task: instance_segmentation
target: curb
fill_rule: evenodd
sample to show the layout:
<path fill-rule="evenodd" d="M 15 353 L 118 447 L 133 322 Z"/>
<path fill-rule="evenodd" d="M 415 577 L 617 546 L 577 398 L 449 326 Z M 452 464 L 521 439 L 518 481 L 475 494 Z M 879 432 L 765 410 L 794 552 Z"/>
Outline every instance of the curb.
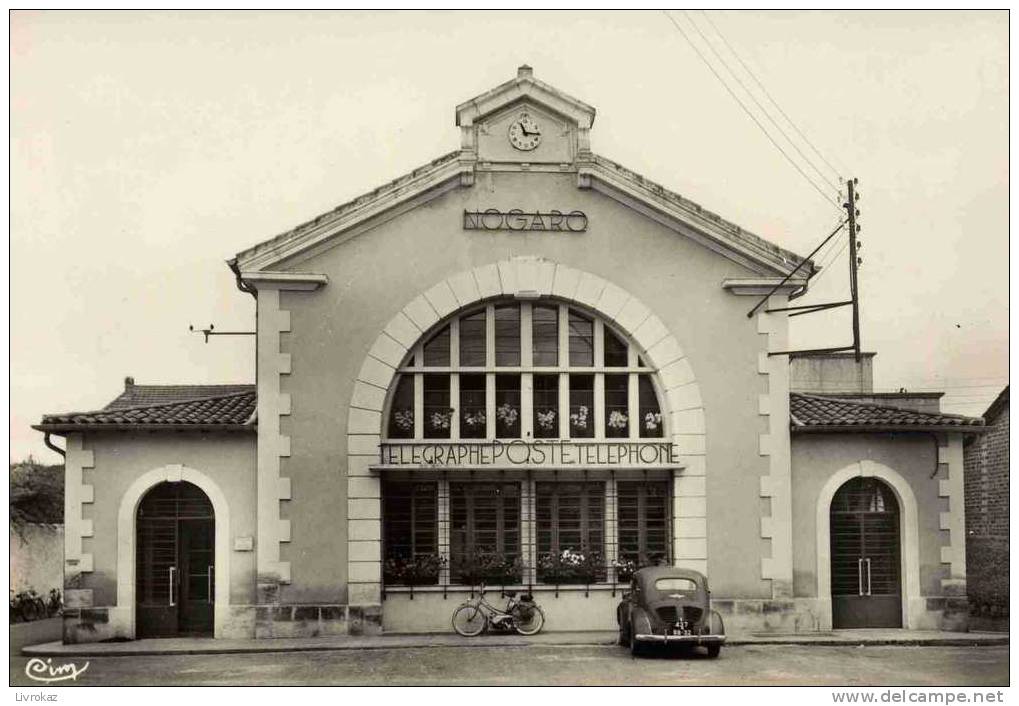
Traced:
<path fill-rule="evenodd" d="M 21 653 L 26 656 L 80 656 L 99 657 L 132 656 L 240 654 L 265 653 L 370 650 L 392 650 L 426 648 L 455 648 L 467 646 L 489 648 L 616 646 L 615 640 L 578 639 L 564 642 L 497 640 L 478 642 L 449 642 L 445 641 L 391 642 L 379 640 L 366 640 L 341 644 L 257 645 L 165 648 L 161 649 L 132 647 L 99 649 L 89 645 L 64 645 L 58 642 L 50 642 L 23 648 Z M 793 637 L 771 638 L 734 638 L 727 640 L 726 646 L 773 646 L 777 645 L 833 647 L 894 646 L 910 647 L 923 646 L 949 646 L 968 647 L 1009 645 L 1009 636 L 956 637 L 925 637 L 856 639 Z M 98 643 L 105 647 L 111 643 Z"/>

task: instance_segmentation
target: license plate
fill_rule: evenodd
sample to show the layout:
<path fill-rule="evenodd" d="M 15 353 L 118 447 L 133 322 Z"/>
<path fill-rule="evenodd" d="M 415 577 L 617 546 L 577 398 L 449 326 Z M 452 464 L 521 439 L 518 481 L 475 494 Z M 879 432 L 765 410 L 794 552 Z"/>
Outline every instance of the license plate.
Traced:
<path fill-rule="evenodd" d="M 670 629 L 670 634 L 675 635 L 689 635 L 691 634 L 690 630 L 679 627 L 674 627 Z"/>

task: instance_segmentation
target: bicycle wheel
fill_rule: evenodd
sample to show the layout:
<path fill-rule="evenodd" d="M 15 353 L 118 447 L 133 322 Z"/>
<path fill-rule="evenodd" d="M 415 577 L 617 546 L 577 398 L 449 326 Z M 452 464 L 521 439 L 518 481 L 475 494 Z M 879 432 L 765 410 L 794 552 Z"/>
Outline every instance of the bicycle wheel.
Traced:
<path fill-rule="evenodd" d="M 477 606 L 470 604 L 465 604 L 457 608 L 454 612 L 452 618 L 452 625 L 455 631 L 459 634 L 466 637 L 473 637 L 482 633 L 487 627 L 488 622 L 487 615 Z"/>
<path fill-rule="evenodd" d="M 36 601 L 30 599 L 22 602 L 21 612 L 23 620 L 27 622 L 35 621 L 41 617 L 39 611 Z"/>
<path fill-rule="evenodd" d="M 528 636 L 536 634 L 542 629 L 545 619 L 543 612 L 540 607 L 534 604 L 526 603 L 515 605 L 512 611 L 515 628 L 519 634 Z"/>

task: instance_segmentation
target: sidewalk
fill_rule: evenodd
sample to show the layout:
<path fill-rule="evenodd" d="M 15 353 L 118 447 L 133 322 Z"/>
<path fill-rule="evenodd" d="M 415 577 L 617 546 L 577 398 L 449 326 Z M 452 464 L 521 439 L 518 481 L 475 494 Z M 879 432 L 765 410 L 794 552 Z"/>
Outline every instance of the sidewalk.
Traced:
<path fill-rule="evenodd" d="M 464 638 L 452 633 L 434 634 L 390 634 L 377 636 L 218 640 L 206 638 L 182 638 L 150 639 L 122 642 L 64 645 L 59 642 L 49 642 L 24 648 L 21 653 L 31 656 L 119 656 L 181 654 L 213 654 L 312 651 L 404 649 L 411 648 L 490 647 L 516 647 L 550 645 L 570 646 L 615 645 L 617 636 L 615 632 L 592 631 L 588 632 L 554 632 L 530 636 L 488 634 L 475 638 Z M 860 645 L 924 645 L 957 646 L 998 645 L 1008 644 L 1008 633 L 961 633 L 930 631 L 886 630 L 839 630 L 825 633 L 777 634 L 731 634 L 726 645 L 808 645 L 831 646 Z"/>

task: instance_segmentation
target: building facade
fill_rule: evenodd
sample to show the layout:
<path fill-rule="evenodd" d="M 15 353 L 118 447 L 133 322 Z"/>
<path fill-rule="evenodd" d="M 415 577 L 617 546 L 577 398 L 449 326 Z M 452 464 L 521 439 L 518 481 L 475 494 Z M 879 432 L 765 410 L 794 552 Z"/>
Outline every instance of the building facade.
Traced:
<path fill-rule="evenodd" d="M 694 568 L 710 576 L 714 604 L 732 630 L 805 631 L 864 625 L 917 628 L 964 627 L 966 587 L 962 439 L 983 430 L 982 420 L 939 414 L 936 399 L 885 400 L 870 384 L 871 356 L 788 359 L 787 313 L 775 311 L 808 286 L 813 264 L 800 268 L 751 319 L 746 311 L 799 265 L 800 258 L 590 150 L 595 109 L 538 80 L 523 66 L 515 78 L 456 107 L 461 148 L 313 220 L 240 253 L 230 263 L 241 291 L 257 301 L 257 374 L 254 386 L 157 387 L 131 384 L 104 410 L 46 416 L 36 429 L 66 436 L 65 576 L 72 605 L 65 618 L 66 641 L 182 634 L 260 637 L 448 630 L 451 611 L 479 585 L 528 588 L 545 608 L 548 630 L 614 629 L 614 606 L 635 567 L 660 563 Z"/>
<path fill-rule="evenodd" d="M 985 434 L 968 439 L 964 450 L 967 541 L 967 553 L 970 558 L 970 581 L 968 585 L 971 610 L 980 615 L 1007 615 L 1009 592 L 1009 387 L 1006 386 L 983 414 L 988 429 Z"/>

